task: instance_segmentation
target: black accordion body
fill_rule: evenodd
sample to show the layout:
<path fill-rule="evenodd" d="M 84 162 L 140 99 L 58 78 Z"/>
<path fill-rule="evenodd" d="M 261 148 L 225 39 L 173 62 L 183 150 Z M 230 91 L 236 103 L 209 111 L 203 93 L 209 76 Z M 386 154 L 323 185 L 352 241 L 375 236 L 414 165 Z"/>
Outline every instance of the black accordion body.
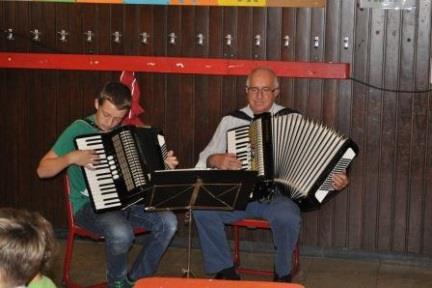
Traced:
<path fill-rule="evenodd" d="M 167 152 L 164 138 L 155 128 L 140 128 L 133 126 L 123 126 L 107 133 L 93 134 L 75 137 L 75 145 L 78 150 L 95 150 L 99 157 L 98 163 L 94 165 L 94 170 L 82 166 L 82 169 L 93 207 L 96 212 L 101 212 L 109 210 L 123 209 L 143 200 L 145 192 L 151 188 L 149 174 L 155 170 L 162 170 L 166 168 L 164 162 Z"/>
<path fill-rule="evenodd" d="M 287 114 L 272 117 L 269 113 L 263 113 L 254 119 L 251 124 L 232 129 L 227 132 L 227 146 L 229 153 L 234 153 L 242 163 L 242 169 L 256 170 L 261 181 L 267 189 L 256 190 L 253 200 L 267 196 L 262 195 L 262 191 L 268 190 L 276 184 L 281 192 L 292 199 L 304 210 L 318 208 L 332 190 L 332 174 L 345 171 L 358 152 L 358 148 L 352 140 L 344 137 L 333 130 L 321 124 L 306 119 L 299 114 Z"/>

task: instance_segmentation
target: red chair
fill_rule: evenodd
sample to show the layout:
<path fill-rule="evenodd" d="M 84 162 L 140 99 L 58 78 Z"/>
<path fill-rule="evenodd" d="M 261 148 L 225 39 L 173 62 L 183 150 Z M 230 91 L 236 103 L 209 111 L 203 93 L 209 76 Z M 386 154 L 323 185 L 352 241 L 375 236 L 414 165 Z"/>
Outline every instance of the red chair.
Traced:
<path fill-rule="evenodd" d="M 273 270 L 262 270 L 243 267 L 241 266 L 240 257 L 240 228 L 259 229 L 271 229 L 270 224 L 266 220 L 258 219 L 243 219 L 231 224 L 233 228 L 234 254 L 234 263 L 237 268 L 238 273 L 250 274 L 257 275 L 269 275 L 273 276 L 274 272 Z M 295 250 L 293 251 L 292 260 L 292 271 L 291 273 L 293 277 L 299 272 L 300 266 L 299 244 L 297 242 Z"/>
<path fill-rule="evenodd" d="M 66 175 L 64 179 L 65 190 L 65 198 L 67 217 L 68 232 L 64 262 L 63 273 L 63 283 L 65 287 L 70 288 L 80 288 L 84 287 L 71 280 L 70 274 L 72 263 L 74 243 L 76 236 L 78 236 L 95 240 L 104 240 L 103 236 L 101 236 L 77 225 L 74 221 L 72 205 L 69 199 L 70 188 L 69 181 L 69 177 Z M 107 282 L 102 282 L 100 283 L 91 285 L 85 287 L 88 288 L 107 287 Z M 133 231 L 138 235 L 146 232 L 145 229 L 137 228 Z"/>

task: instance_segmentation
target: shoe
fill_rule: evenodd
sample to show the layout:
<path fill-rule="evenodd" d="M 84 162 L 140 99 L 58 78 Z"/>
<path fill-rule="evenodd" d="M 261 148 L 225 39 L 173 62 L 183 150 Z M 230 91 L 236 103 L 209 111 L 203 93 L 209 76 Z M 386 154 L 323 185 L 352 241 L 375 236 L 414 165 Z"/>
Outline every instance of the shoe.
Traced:
<path fill-rule="evenodd" d="M 240 276 L 237 274 L 234 266 L 227 268 L 220 271 L 215 275 L 214 279 L 234 280 L 240 280 Z"/>
<path fill-rule="evenodd" d="M 289 274 L 282 276 L 279 277 L 275 272 L 274 275 L 274 282 L 280 282 L 291 283 L 292 281 L 292 276 L 293 275 Z"/>
<path fill-rule="evenodd" d="M 131 288 L 133 287 L 135 283 L 126 279 L 121 279 L 123 280 L 118 280 L 113 283 L 111 283 L 107 286 L 110 288 Z"/>

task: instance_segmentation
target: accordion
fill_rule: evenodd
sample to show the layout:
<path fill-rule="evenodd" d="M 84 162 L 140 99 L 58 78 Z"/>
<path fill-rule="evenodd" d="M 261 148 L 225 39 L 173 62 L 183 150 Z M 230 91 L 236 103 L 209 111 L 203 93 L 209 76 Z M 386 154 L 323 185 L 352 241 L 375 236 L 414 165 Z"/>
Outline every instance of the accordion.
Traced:
<path fill-rule="evenodd" d="M 358 153 L 358 148 L 353 141 L 339 134 L 335 131 L 316 122 L 306 119 L 299 114 L 287 114 L 273 117 L 268 113 L 263 113 L 255 118 L 250 125 L 243 126 L 232 129 L 227 132 L 227 149 L 229 153 L 234 153 L 242 163 L 242 169 L 251 170 L 256 170 L 261 183 L 264 183 L 264 189 L 255 189 L 252 199 L 265 198 L 275 183 L 280 192 L 291 198 L 304 210 L 318 208 L 332 190 L 332 175 L 344 171 Z"/>
<path fill-rule="evenodd" d="M 94 150 L 99 157 L 98 162 L 93 165 L 93 170 L 86 167 L 81 167 L 83 172 L 92 205 L 96 212 L 101 212 L 109 210 L 124 209 L 143 200 L 145 192 L 151 188 L 149 174 L 155 170 L 161 170 L 166 168 L 164 161 L 166 157 L 167 151 L 164 138 L 155 128 L 140 128 L 133 126 L 124 126 L 107 133 L 82 135 L 75 138 L 75 145 L 78 150 Z"/>

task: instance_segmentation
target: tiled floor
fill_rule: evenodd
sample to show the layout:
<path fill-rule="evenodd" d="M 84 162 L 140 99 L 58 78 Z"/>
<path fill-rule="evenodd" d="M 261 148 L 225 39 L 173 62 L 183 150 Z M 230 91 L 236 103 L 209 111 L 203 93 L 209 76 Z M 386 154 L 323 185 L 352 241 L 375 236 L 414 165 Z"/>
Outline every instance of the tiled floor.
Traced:
<path fill-rule="evenodd" d="M 421 288 L 432 287 L 432 267 L 425 267 L 387 263 L 383 261 L 350 260 L 342 259 L 307 257 L 301 256 L 301 270 L 295 278 L 294 282 L 300 283 L 309 288 L 322 288 L 335 287 L 358 288 L 362 287 L 373 288 Z M 76 243 L 72 276 L 78 283 L 87 284 L 98 282 L 104 278 L 104 256 L 103 243 L 90 242 L 80 240 Z M 162 276 L 181 277 L 184 269 L 187 265 L 187 249 L 170 247 L 162 260 L 158 274 Z M 257 266 L 272 268 L 272 254 L 256 254 L 242 252 L 242 263 Z M 62 263 L 64 248 L 64 241 L 61 241 L 61 248 L 56 258 L 50 276 L 61 287 Z M 202 269 L 202 261 L 200 249 L 192 249 L 192 257 L 191 270 L 196 277 L 207 278 Z M 270 276 L 244 276 L 243 279 L 262 281 L 272 281 Z M 131 252 L 131 259 L 135 256 L 140 246 L 136 245 Z"/>

